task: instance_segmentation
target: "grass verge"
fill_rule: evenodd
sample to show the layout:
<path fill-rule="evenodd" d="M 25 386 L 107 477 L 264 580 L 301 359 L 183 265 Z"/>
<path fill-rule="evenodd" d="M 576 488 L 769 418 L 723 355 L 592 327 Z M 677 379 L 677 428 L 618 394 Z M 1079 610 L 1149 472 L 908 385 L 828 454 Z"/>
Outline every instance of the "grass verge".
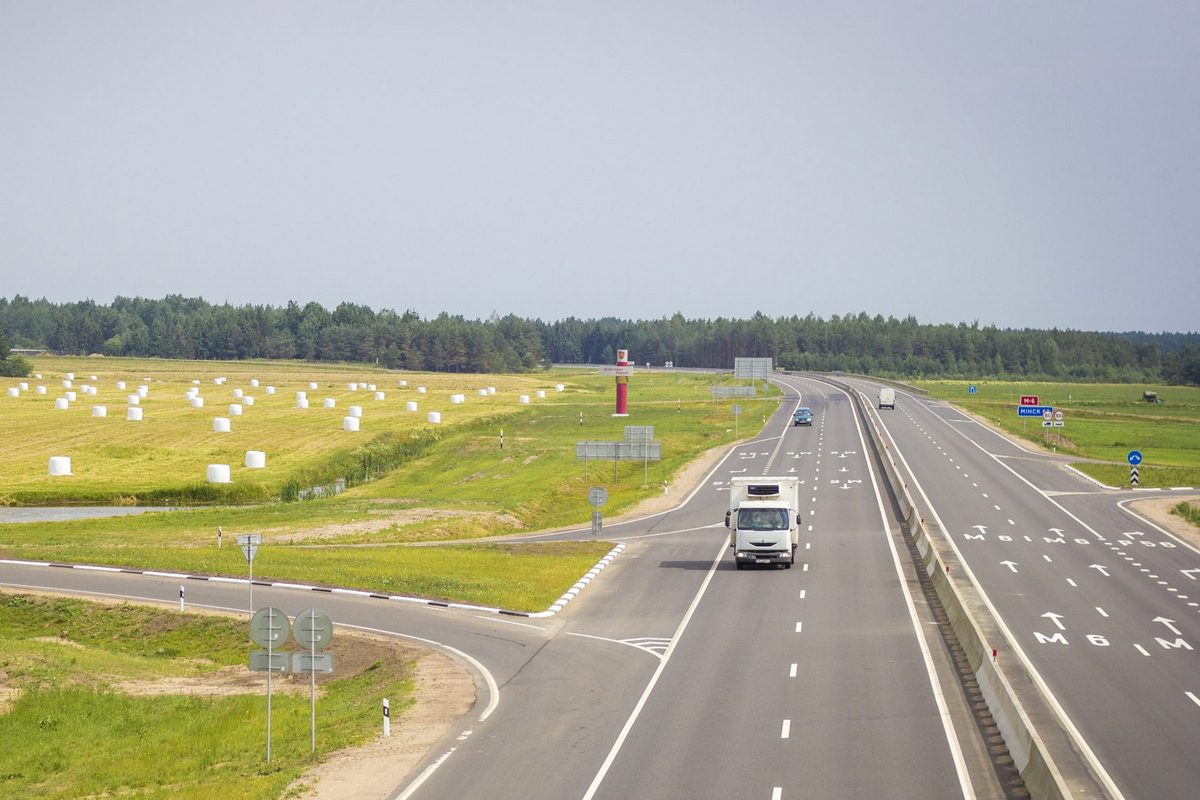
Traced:
<path fill-rule="evenodd" d="M 245 620 L 178 614 L 162 609 L 0 593 L 0 665 L 4 686 L 16 695 L 0 718 L 0 740 L 22 746 L 0 748 L 0 779 L 5 796 L 59 798 L 130 796 L 206 800 L 212 797 L 276 798 L 308 768 L 333 751 L 366 742 L 377 730 L 379 697 L 388 696 L 397 711 L 411 703 L 410 662 L 386 658 L 319 678 L 317 753 L 310 755 L 308 694 L 276 694 L 273 699 L 271 764 L 264 763 L 265 694 L 140 694 L 128 688 L 170 677 L 198 680 L 229 667 L 245 664 L 248 652 Z"/>

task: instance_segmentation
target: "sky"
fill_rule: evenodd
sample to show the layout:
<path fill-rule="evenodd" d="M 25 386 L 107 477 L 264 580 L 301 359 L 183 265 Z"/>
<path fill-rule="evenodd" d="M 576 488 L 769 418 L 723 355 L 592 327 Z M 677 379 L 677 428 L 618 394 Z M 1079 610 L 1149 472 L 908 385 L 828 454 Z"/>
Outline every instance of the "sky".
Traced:
<path fill-rule="evenodd" d="M 351 303 L 436 315 L 654 319 L 680 312 L 688 318 L 868 314 L 1019 328 L 1170 331 L 1200 330 L 1200 2 L 1087 0 L 846 2 L 688 0 L 339 2 L 0 0 L 0 297 L 24 296 L 63 302 L 177 294 L 236 304 Z"/>

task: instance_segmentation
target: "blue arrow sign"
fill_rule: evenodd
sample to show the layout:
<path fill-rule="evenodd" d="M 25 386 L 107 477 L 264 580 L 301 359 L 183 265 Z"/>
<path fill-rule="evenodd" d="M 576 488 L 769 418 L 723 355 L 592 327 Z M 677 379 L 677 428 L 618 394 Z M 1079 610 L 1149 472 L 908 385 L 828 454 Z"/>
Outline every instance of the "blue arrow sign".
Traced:
<path fill-rule="evenodd" d="M 1018 406 L 1017 409 L 1018 416 L 1023 417 L 1042 417 L 1045 412 L 1053 412 L 1053 406 Z"/>
<path fill-rule="evenodd" d="M 1136 450 L 1133 450 L 1128 453 L 1127 458 L 1129 465 L 1136 466 L 1142 462 L 1143 456 L 1141 452 Z"/>
<path fill-rule="evenodd" d="M 971 394 L 976 394 L 978 388 L 974 385 L 970 385 L 968 388 L 968 393 Z"/>

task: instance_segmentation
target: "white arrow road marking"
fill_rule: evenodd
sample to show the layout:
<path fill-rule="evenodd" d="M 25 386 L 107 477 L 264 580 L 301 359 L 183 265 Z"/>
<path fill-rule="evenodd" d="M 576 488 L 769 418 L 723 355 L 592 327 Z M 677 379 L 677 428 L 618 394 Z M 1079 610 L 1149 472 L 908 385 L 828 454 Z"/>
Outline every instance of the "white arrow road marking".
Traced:
<path fill-rule="evenodd" d="M 1163 624 L 1176 635 L 1181 635 L 1181 631 L 1173 624 L 1174 620 L 1169 619 L 1162 617 L 1157 617 L 1152 620 Z"/>
<path fill-rule="evenodd" d="M 1188 569 L 1184 570 L 1179 570 L 1191 580 L 1196 581 L 1197 579 L 1197 574 L 1200 574 L 1200 569 Z"/>
<path fill-rule="evenodd" d="M 1040 616 L 1051 619 L 1058 628 L 1060 630 L 1065 630 L 1065 626 L 1060 621 L 1063 616 L 1052 612 L 1047 612 Z"/>
<path fill-rule="evenodd" d="M 1197 697 L 1197 695 L 1190 691 L 1186 691 L 1185 694 L 1195 703 L 1200 707 L 1200 697 Z"/>
<path fill-rule="evenodd" d="M 1012 573 L 1017 573 L 1018 571 L 1016 568 L 1019 562 L 1007 561 L 1002 561 L 1001 564 L 1009 567 Z"/>
<path fill-rule="evenodd" d="M 1097 564 L 1089 565 L 1089 568 L 1095 569 L 1101 573 L 1104 577 L 1109 577 L 1109 573 L 1107 570 L 1108 568 L 1102 565 Z"/>

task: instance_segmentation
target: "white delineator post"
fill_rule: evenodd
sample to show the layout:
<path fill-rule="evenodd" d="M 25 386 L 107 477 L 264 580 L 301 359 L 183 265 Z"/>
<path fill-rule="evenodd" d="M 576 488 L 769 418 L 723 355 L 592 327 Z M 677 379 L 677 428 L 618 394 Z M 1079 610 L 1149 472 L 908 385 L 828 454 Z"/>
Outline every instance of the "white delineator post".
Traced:
<path fill-rule="evenodd" d="M 185 593 L 185 589 L 183 585 L 179 585 L 179 609 L 181 612 L 184 611 L 185 598 L 184 597 Z"/>
<path fill-rule="evenodd" d="M 390 737 L 391 733 L 390 728 L 390 706 L 388 698 L 383 698 L 383 735 L 386 737 Z"/>

